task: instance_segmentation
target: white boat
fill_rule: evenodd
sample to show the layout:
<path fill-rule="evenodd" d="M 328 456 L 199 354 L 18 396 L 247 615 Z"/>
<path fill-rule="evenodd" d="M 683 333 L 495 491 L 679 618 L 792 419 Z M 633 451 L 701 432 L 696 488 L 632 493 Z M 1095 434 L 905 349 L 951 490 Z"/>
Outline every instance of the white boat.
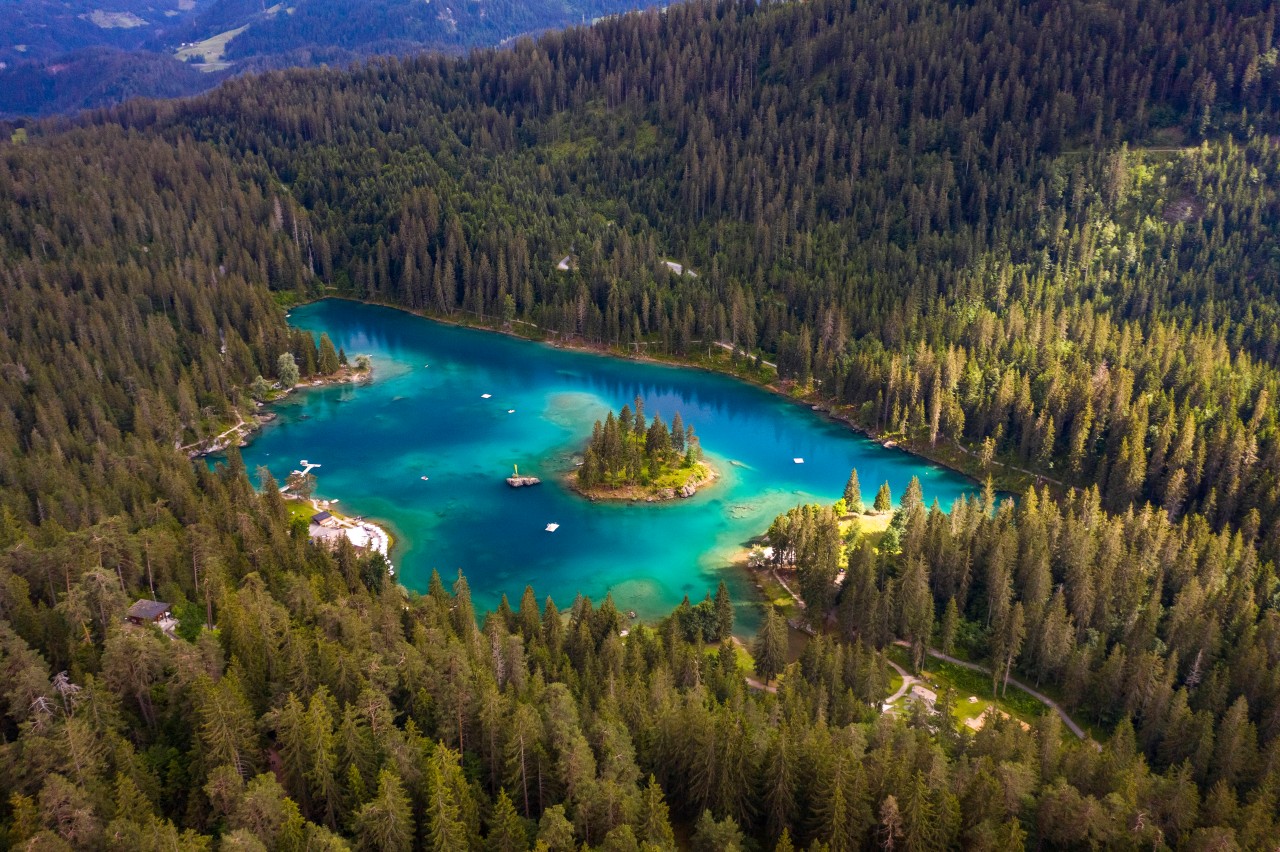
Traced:
<path fill-rule="evenodd" d="M 552 532 L 556 531 L 559 527 L 559 523 L 548 523 L 545 529 L 548 532 Z"/>

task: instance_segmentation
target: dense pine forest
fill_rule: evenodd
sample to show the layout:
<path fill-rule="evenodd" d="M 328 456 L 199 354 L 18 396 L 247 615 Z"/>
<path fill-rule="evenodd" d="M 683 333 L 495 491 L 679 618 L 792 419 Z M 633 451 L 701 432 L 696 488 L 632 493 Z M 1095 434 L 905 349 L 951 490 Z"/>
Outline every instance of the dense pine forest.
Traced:
<path fill-rule="evenodd" d="M 1280 432 L 1280 87 L 1274 6 L 1260 2 L 842 2 L 693 2 L 454 59 L 425 56 L 342 71 L 282 71 L 234 81 L 194 101 L 132 104 L 69 121 L 5 128 L 0 149 L 0 509 L 0 846 L 24 849 L 772 849 L 1273 848 L 1280 831 Z M 388 581 L 377 558 L 310 545 L 271 480 L 246 471 L 235 452 L 214 472 L 188 451 L 253 409 L 255 378 L 321 371 L 319 343 L 286 327 L 284 305 L 336 294 L 590 345 L 688 358 L 718 343 L 776 368 L 780 388 L 836 408 L 863 428 L 926 450 L 952 447 L 993 472 L 1022 467 L 1041 483 L 1012 502 L 985 497 L 938 508 L 907 492 L 883 537 L 837 535 L 829 506 L 796 510 L 791 539 L 811 636 L 788 665 L 770 612 L 750 682 L 718 600 L 683 606 L 656 626 L 626 625 L 611 601 L 539 602 L 533 590 L 493 613 L 475 613 L 462 575 L 415 595 Z M 975 734 L 941 715 L 880 713 L 894 676 L 885 652 L 897 641 L 956 652 L 1050 692 L 1090 730 L 1080 741 L 1051 713 L 1029 727 L 997 719 Z M 176 632 L 125 627 L 122 614 L 138 596 L 172 602 Z"/>

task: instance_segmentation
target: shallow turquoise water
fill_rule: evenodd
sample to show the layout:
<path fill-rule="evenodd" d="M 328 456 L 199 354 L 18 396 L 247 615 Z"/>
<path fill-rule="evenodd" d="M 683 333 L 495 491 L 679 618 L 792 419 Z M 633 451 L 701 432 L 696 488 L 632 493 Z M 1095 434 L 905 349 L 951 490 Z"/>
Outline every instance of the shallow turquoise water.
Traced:
<path fill-rule="evenodd" d="M 920 476 L 927 503 L 937 498 L 944 507 L 976 486 L 963 477 L 900 451 L 888 450 L 795 404 L 741 382 L 716 374 L 573 352 L 484 332 L 455 328 L 390 309 L 330 299 L 293 310 L 290 322 L 314 333 L 326 332 L 352 358 L 365 352 L 375 359 L 372 383 L 306 390 L 274 408 L 280 416 L 257 436 L 243 454 L 250 471 L 264 463 L 281 482 L 302 458 L 317 463 L 317 497 L 337 498 L 342 511 L 381 520 L 398 539 L 392 557 L 402 584 L 423 591 L 434 567 L 449 585 L 463 569 L 479 611 L 494 607 L 504 592 L 515 606 L 526 584 L 565 607 L 581 592 L 598 602 L 610 590 L 618 606 L 651 618 L 664 615 L 687 594 L 695 603 L 724 578 L 739 603 L 739 623 L 748 631 L 757 619 L 747 576 L 727 564 L 746 540 L 766 530 L 774 515 L 802 502 L 836 500 L 852 467 L 857 467 L 866 501 L 886 479 L 897 498 L 913 475 Z M 722 479 L 691 499 L 659 504 L 624 505 L 587 502 L 559 484 L 598 418 L 640 395 L 648 418 L 658 413 L 669 423 L 676 409 L 693 426 Z M 538 487 L 512 489 L 503 482 L 515 465 L 544 479 Z"/>

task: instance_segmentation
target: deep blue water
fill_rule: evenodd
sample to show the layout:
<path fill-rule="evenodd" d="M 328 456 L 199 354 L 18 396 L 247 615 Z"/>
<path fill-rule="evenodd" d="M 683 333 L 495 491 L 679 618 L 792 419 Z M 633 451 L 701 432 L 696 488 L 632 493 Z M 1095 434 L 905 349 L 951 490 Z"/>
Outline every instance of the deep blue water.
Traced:
<path fill-rule="evenodd" d="M 740 604 L 739 621 L 747 630 L 758 620 L 747 576 L 728 564 L 746 540 L 765 531 L 775 515 L 800 502 L 837 500 L 851 468 L 857 468 L 866 501 L 888 480 L 896 500 L 914 474 L 922 481 L 926 503 L 938 499 L 944 507 L 976 487 L 971 481 L 921 459 L 880 445 L 770 393 L 722 375 L 568 351 L 485 332 L 455 328 L 391 309 L 329 299 L 293 310 L 290 323 L 315 333 L 326 332 L 351 358 L 367 352 L 375 363 L 372 383 L 303 390 L 274 408 L 280 417 L 255 437 L 243 454 L 250 471 L 264 463 L 281 483 L 303 458 L 318 463 L 316 496 L 338 499 L 338 509 L 383 522 L 397 538 L 392 557 L 402 584 L 423 591 L 434 567 L 450 586 L 460 568 L 467 575 L 478 610 L 495 607 L 504 592 L 515 607 L 526 584 L 565 607 L 581 592 L 598 602 L 610 590 L 619 608 L 652 618 L 667 613 L 686 594 L 696 603 L 723 578 Z M 648 418 L 659 413 L 669 424 L 676 409 L 694 427 L 721 480 L 690 499 L 658 504 L 591 503 L 559 484 L 598 417 L 641 396 Z M 515 465 L 544 479 L 538 487 L 512 489 L 503 482 Z"/>

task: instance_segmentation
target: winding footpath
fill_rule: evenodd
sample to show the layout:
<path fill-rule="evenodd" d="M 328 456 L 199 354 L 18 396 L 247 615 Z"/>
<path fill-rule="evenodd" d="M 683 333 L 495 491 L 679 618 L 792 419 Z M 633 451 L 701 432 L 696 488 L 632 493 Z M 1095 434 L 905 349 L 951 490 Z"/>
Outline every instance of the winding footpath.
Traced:
<path fill-rule="evenodd" d="M 198 454 L 211 452 L 226 448 L 219 443 L 232 434 L 239 431 L 248 424 L 244 419 L 240 411 L 236 409 L 235 413 L 238 421 L 235 425 L 218 435 L 210 438 L 201 439 L 186 445 L 178 447 L 178 451 L 186 453 L 193 458 Z"/>
<path fill-rule="evenodd" d="M 1010 677 L 1008 682 L 1042 703 L 1057 714 L 1069 730 L 1080 739 L 1087 740 L 1088 736 L 1085 730 L 1070 717 L 1057 702 L 1014 678 Z M 991 668 L 956 658 L 931 648 L 925 648 L 928 655 L 945 662 L 987 675 L 992 675 Z M 902 640 L 898 640 L 893 644 L 910 649 L 910 644 Z M 903 670 L 890 661 L 894 668 L 900 672 Z"/>
<path fill-rule="evenodd" d="M 732 353 L 735 348 L 732 344 L 715 340 L 714 345 Z M 760 363 L 776 370 L 777 366 L 776 363 L 761 359 Z M 743 353 L 749 358 L 754 357 L 749 353 Z"/>
<path fill-rule="evenodd" d="M 884 700 L 882 706 L 886 707 L 906 695 L 913 685 L 922 681 L 909 673 L 902 667 L 894 661 L 886 657 L 883 659 L 902 677 L 902 684 L 897 691 Z"/>
<path fill-rule="evenodd" d="M 1056 701 L 1010 676 L 1009 682 L 1043 704 L 1058 715 L 1068 729 L 1081 740 L 1090 740 L 1087 732 L 1068 715 Z M 992 672 L 988 667 L 956 658 L 931 648 L 926 648 L 927 654 L 939 660 L 990 676 Z M 885 704 L 894 702 L 908 691 L 913 683 L 920 681 L 907 673 L 902 667 L 886 657 L 885 659 L 903 678 L 903 685 L 893 695 L 886 699 Z M 798 595 L 788 587 L 774 571 L 774 576 L 800 607 L 804 606 Z M 909 649 L 911 644 L 903 640 L 898 640 L 893 644 Z"/>

